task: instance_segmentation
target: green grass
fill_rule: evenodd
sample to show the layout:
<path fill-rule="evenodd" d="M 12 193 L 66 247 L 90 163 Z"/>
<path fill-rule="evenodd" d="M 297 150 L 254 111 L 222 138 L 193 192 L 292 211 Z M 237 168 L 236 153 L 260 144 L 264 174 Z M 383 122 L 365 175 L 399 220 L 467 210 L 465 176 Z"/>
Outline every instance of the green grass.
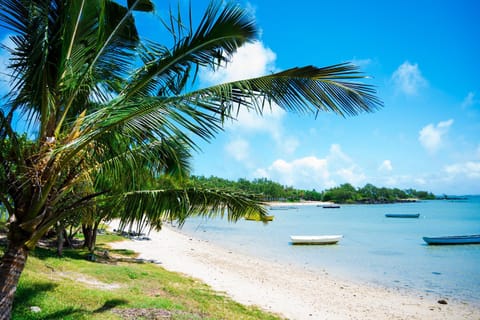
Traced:
<path fill-rule="evenodd" d="M 134 252 L 126 250 L 109 250 L 107 244 L 111 241 L 117 241 L 124 238 L 106 234 L 98 237 L 99 257 L 94 263 L 86 259 L 88 252 L 81 250 L 65 250 L 62 258 L 57 257 L 54 250 L 38 248 L 30 254 L 26 267 L 21 277 L 14 302 L 13 319 L 150 319 L 155 318 L 174 319 L 282 319 L 275 315 L 263 312 L 257 308 L 239 304 L 221 293 L 213 291 L 210 287 L 199 281 L 171 272 L 151 263 L 138 261 Z M 102 250 L 108 250 L 111 259 L 101 259 Z M 41 312 L 33 313 L 30 309 L 33 305 L 41 308 Z"/>

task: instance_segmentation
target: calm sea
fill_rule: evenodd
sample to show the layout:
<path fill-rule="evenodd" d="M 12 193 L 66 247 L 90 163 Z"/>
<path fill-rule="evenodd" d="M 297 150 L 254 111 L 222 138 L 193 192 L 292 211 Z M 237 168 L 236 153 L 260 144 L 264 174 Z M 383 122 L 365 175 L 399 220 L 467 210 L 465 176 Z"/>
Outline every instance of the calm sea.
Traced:
<path fill-rule="evenodd" d="M 342 205 L 340 209 L 326 209 L 315 206 L 299 206 L 294 209 L 270 211 L 275 217 L 273 222 L 267 224 L 243 220 L 233 224 L 221 219 L 208 220 L 197 218 L 188 220 L 183 228 L 183 232 L 233 250 L 279 262 L 291 263 L 325 270 L 337 276 L 384 286 L 436 294 L 442 297 L 464 300 L 480 305 L 480 245 L 442 246 L 429 246 L 424 243 L 422 236 L 440 236 L 447 235 L 480 234 L 480 196 L 470 196 L 465 200 L 453 201 L 441 200 L 379 205 Z M 337 245 L 323 246 L 295 246 L 290 243 L 290 235 L 321 235 L 324 234 L 341 234 L 345 236 Z M 404 219 L 386 218 L 385 213 L 420 213 L 420 219 Z"/>

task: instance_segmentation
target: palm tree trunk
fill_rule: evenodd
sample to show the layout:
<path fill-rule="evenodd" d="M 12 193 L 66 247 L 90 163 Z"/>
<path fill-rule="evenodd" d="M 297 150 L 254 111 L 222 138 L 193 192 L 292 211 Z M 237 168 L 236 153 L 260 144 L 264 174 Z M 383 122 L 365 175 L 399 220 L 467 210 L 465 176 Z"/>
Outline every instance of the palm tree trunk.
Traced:
<path fill-rule="evenodd" d="M 56 229 L 57 237 L 57 254 L 60 258 L 63 254 L 63 249 L 65 241 L 64 234 L 64 227 L 60 221 L 57 225 L 57 231 Z"/>
<path fill-rule="evenodd" d="M 91 225 L 83 224 L 82 225 L 82 230 L 84 237 L 84 242 L 83 247 L 86 248 L 90 249 L 92 242 L 92 237 L 93 233 L 92 232 L 93 228 Z"/>
<path fill-rule="evenodd" d="M 24 269 L 27 259 L 30 250 L 22 243 L 18 244 L 9 242 L 7 249 L 0 263 L 0 320 L 7 320 L 11 318 L 11 315 L 14 297 L 19 279 L 21 274 Z"/>

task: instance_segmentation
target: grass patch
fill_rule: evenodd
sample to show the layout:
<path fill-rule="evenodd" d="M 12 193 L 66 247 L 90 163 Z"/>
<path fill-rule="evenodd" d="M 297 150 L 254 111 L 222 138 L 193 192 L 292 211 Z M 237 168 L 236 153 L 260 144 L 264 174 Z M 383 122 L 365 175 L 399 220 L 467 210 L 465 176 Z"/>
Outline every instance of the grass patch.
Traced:
<path fill-rule="evenodd" d="M 222 294 L 214 291 L 204 283 L 164 269 L 154 264 L 136 259 L 136 254 L 128 250 L 109 250 L 107 242 L 125 239 L 117 236 L 107 234 L 98 236 L 99 252 L 96 262 L 86 261 L 88 251 L 66 249 L 62 258 L 57 257 L 54 249 L 36 248 L 29 257 L 27 265 L 21 277 L 15 298 L 13 313 L 13 319 L 164 319 L 282 319 L 278 316 L 262 311 L 255 307 L 241 305 Z M 31 311 L 31 306 L 37 306 L 42 310 L 36 313 Z M 102 256 L 103 250 L 109 251 L 109 260 Z"/>

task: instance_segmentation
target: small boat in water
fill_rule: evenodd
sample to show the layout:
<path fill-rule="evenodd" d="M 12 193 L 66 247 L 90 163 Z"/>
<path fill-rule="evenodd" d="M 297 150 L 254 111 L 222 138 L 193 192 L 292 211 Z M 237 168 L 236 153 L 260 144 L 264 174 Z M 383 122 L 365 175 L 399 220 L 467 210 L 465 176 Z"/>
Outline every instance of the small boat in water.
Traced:
<path fill-rule="evenodd" d="M 344 236 L 340 235 L 322 235 L 318 236 L 302 235 L 294 235 L 290 236 L 293 245 L 294 244 L 312 244 L 316 245 L 335 244 Z"/>
<path fill-rule="evenodd" d="M 271 209 L 269 210 L 288 210 L 293 208 L 294 207 L 286 206 L 273 206 L 269 208 Z"/>
<path fill-rule="evenodd" d="M 256 221 L 262 221 L 264 222 L 273 221 L 274 217 L 274 215 L 267 215 L 263 216 L 263 218 L 258 215 L 250 214 L 252 215 L 249 215 L 245 216 L 245 220 Z"/>
<path fill-rule="evenodd" d="M 430 237 L 423 237 L 423 239 L 427 244 L 432 245 L 449 245 L 472 244 L 480 244 L 480 235 L 462 235 L 460 236 L 452 236 Z"/>
<path fill-rule="evenodd" d="M 336 204 L 325 204 L 327 205 L 322 205 L 322 208 L 332 209 L 333 208 L 340 208 L 340 205 Z"/>
<path fill-rule="evenodd" d="M 401 213 L 393 213 L 391 214 L 385 214 L 385 217 L 392 218 L 419 218 L 420 214 L 416 213 L 418 214 Z"/>

